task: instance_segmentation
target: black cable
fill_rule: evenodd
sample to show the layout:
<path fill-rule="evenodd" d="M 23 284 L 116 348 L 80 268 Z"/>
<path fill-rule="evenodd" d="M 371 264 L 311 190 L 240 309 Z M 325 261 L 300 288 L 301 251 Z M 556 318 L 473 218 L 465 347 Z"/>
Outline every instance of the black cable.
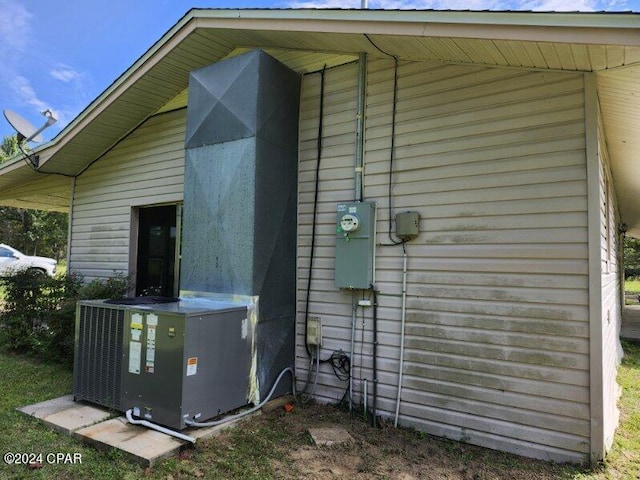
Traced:
<path fill-rule="evenodd" d="M 26 164 L 31 167 L 31 169 L 37 173 L 48 175 L 58 175 L 70 178 L 76 178 L 78 175 L 73 175 L 57 172 L 50 172 L 39 170 L 35 163 L 34 158 L 36 159 L 38 158 L 35 154 L 31 153 L 31 154 L 27 153 L 23 148 L 21 142 L 18 142 L 18 148 L 23 155 L 24 155 L 24 159 Z"/>
<path fill-rule="evenodd" d="M 380 244 L 380 246 L 391 246 L 404 245 L 405 240 L 397 240 L 392 237 L 393 224 L 392 226 L 393 210 L 392 192 L 394 164 L 395 158 L 395 137 L 397 109 L 398 85 L 398 57 L 386 52 L 376 45 L 366 33 L 365 38 L 380 52 L 385 55 L 391 57 L 394 61 L 394 72 L 393 91 L 392 106 L 390 150 L 388 186 L 388 192 L 387 196 L 388 204 L 388 237 L 391 244 Z"/>
<path fill-rule="evenodd" d="M 317 214 L 319 194 L 319 182 L 321 159 L 322 159 L 324 110 L 325 82 L 326 64 L 320 72 L 321 76 L 320 91 L 319 114 L 318 128 L 316 149 L 317 151 L 317 159 L 315 175 L 315 188 L 312 221 L 311 248 L 308 273 L 307 288 L 307 292 L 305 304 L 305 348 L 309 356 L 314 357 L 306 340 L 307 336 L 312 276 L 315 253 Z M 336 377 L 342 380 L 348 379 L 350 375 L 350 359 L 342 350 L 332 352 L 331 356 L 325 359 L 320 359 L 320 363 L 330 363 Z"/>
<path fill-rule="evenodd" d="M 308 274 L 306 302 L 305 305 L 305 348 L 308 356 L 312 357 L 307 340 L 307 336 L 311 287 L 315 248 L 316 234 L 316 222 L 319 191 L 319 181 L 320 167 L 322 155 L 322 146 L 324 111 L 324 93 L 326 64 L 320 73 L 320 91 L 318 128 L 316 149 L 317 155 L 314 200 L 312 223 L 311 246 Z"/>
<path fill-rule="evenodd" d="M 348 355 L 341 350 L 333 352 L 331 356 L 327 360 L 330 364 L 333 370 L 335 375 L 339 380 L 344 381 L 349 380 L 351 373 L 351 365 L 350 360 Z"/>
<path fill-rule="evenodd" d="M 392 238 L 392 221 L 393 205 L 392 196 L 393 176 L 395 156 L 395 137 L 397 106 L 398 74 L 398 59 L 394 55 L 394 74 L 393 95 L 392 106 L 390 155 L 389 164 L 388 191 L 388 236 L 390 241 L 393 246 L 405 243 L 402 240 L 398 241 Z"/>

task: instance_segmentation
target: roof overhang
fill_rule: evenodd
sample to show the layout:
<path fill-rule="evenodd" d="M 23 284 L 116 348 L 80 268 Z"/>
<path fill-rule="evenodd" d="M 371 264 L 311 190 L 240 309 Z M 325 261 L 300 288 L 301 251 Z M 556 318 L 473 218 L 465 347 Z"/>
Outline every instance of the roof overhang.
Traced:
<path fill-rule="evenodd" d="M 640 140 L 634 135 L 640 108 L 640 15 L 629 13 L 570 13 L 352 10 L 238 10 L 192 9 L 50 142 L 36 150 L 40 157 L 40 172 L 34 172 L 26 163 L 16 160 L 0 168 L 0 203 L 16 202 L 16 193 L 43 182 L 70 185 L 68 177 L 50 174 L 78 175 L 148 118 L 168 108 L 184 107 L 189 72 L 251 48 L 262 48 L 298 72 L 306 73 L 318 70 L 324 65 L 332 66 L 354 61 L 361 51 L 375 57 L 394 55 L 400 59 L 498 67 L 596 73 L 605 130 L 610 151 L 622 218 L 633 235 L 640 235 L 640 170 Z"/>

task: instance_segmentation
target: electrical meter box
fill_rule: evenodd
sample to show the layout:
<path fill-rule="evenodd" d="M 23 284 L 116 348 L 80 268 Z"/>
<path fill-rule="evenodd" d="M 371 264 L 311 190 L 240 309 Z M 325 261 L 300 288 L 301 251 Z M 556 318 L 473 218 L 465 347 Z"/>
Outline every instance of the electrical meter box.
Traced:
<path fill-rule="evenodd" d="M 376 204 L 372 202 L 355 202 L 337 204 L 336 233 L 335 275 L 335 284 L 338 288 L 347 289 L 369 289 L 374 282 L 375 268 L 375 240 Z"/>

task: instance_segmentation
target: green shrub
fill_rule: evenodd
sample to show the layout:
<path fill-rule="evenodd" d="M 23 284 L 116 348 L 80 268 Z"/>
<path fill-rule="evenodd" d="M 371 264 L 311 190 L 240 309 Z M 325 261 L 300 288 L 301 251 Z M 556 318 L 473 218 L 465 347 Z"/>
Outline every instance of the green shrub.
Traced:
<path fill-rule="evenodd" d="M 78 299 L 108 299 L 119 298 L 125 296 L 131 285 L 131 277 L 120 272 L 114 272 L 114 276 L 104 279 L 95 279 L 85 284 L 83 284 L 78 293 Z"/>
<path fill-rule="evenodd" d="M 625 280 L 628 279 L 632 279 L 640 277 L 640 268 L 634 267 L 625 267 L 624 272 Z"/>
<path fill-rule="evenodd" d="M 130 277 L 115 272 L 114 277 L 102 280 L 96 280 L 83 284 L 82 277 L 74 274 L 59 275 L 52 278 L 33 271 L 21 271 L 7 277 L 0 278 L 0 285 L 4 291 L 4 305 L 0 314 L 0 347 L 18 353 L 32 354 L 43 359 L 72 365 L 73 358 L 76 301 L 80 299 L 113 298 L 124 296 L 130 287 Z"/>

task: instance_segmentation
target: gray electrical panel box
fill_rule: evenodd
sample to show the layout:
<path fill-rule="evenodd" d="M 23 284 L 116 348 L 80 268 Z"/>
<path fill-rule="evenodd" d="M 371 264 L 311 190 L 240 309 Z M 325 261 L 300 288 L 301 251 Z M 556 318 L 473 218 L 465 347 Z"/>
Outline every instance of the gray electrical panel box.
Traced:
<path fill-rule="evenodd" d="M 418 212 L 407 211 L 396 214 L 395 221 L 396 219 L 396 236 L 404 241 L 408 241 L 416 238 L 419 234 L 419 228 L 420 216 Z"/>
<path fill-rule="evenodd" d="M 181 303 L 154 305 L 152 310 L 135 307 L 127 311 L 124 329 L 123 388 L 123 410 L 133 409 L 133 415 L 175 429 L 186 428 L 185 418 L 202 421 L 246 405 L 249 401 L 252 337 L 248 323 L 247 308 L 229 304 L 221 305 L 212 310 L 210 303 L 205 308 Z"/>
<path fill-rule="evenodd" d="M 335 284 L 338 288 L 349 289 L 369 289 L 374 281 L 375 269 L 375 238 L 376 204 L 372 202 L 355 202 L 337 204 L 336 233 L 335 275 Z"/>

